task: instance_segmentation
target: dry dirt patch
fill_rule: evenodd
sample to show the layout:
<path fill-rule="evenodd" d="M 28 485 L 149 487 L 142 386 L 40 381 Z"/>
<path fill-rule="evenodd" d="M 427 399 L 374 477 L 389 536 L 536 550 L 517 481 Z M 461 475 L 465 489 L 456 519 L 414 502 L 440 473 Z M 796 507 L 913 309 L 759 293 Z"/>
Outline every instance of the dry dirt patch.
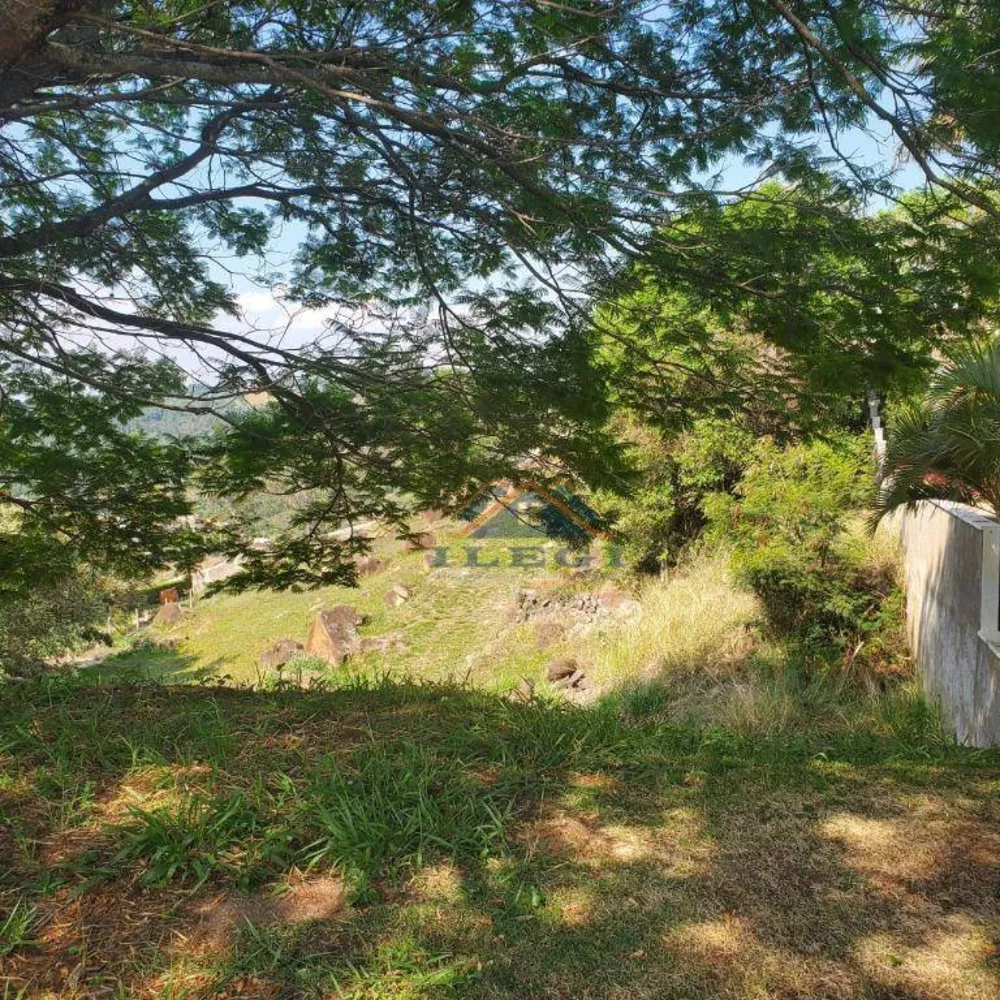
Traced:
<path fill-rule="evenodd" d="M 178 931 L 178 937 L 199 951 L 215 952 L 230 947 L 239 928 L 248 923 L 258 926 L 288 926 L 333 920 L 339 916 L 347 905 L 347 893 L 342 880 L 332 876 L 319 876 L 300 879 L 280 893 L 260 893 L 249 895 L 226 893 L 201 902 L 192 907 L 192 924 L 183 933 Z"/>

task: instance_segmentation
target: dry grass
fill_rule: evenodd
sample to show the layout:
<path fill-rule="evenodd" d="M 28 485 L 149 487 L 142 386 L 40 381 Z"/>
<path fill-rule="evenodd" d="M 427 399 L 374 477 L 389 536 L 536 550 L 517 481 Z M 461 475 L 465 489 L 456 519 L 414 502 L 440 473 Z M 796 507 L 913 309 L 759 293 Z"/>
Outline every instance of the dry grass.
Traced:
<path fill-rule="evenodd" d="M 734 584 L 728 570 L 729 559 L 727 553 L 718 553 L 694 560 L 675 570 L 665 579 L 647 583 L 639 592 L 643 608 L 641 619 L 627 627 L 610 629 L 596 638 L 592 650 L 598 680 L 603 683 L 620 682 L 631 679 L 662 680 L 695 673 L 715 681 L 745 661 L 752 645 L 749 627 L 759 614 L 757 602 L 752 595 Z"/>

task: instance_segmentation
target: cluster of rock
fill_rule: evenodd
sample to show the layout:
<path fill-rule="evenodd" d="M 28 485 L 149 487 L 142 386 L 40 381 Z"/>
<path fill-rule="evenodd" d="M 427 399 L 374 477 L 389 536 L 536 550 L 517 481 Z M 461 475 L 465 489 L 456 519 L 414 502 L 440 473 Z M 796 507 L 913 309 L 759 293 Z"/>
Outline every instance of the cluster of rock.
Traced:
<path fill-rule="evenodd" d="M 544 586 L 520 590 L 517 595 L 516 623 L 523 623 L 532 621 L 561 619 L 579 623 L 595 623 L 602 618 L 610 617 L 619 620 L 634 620 L 642 613 L 641 603 L 611 584 L 607 584 L 596 592 L 569 594 L 560 594 Z"/>
<path fill-rule="evenodd" d="M 389 607 L 397 607 L 409 600 L 412 595 L 411 588 L 401 583 L 395 582 L 386 593 L 384 597 L 385 604 Z"/>
<path fill-rule="evenodd" d="M 551 688 L 562 693 L 568 700 L 578 703 L 590 702 L 600 694 L 599 690 L 588 679 L 584 668 L 575 658 L 565 657 L 551 661 L 546 668 L 545 676 Z M 516 700 L 530 701 L 535 697 L 536 682 L 531 678 L 524 676 L 514 690 L 513 696 Z"/>
<path fill-rule="evenodd" d="M 384 653 L 404 651 L 405 647 L 401 634 L 397 633 L 375 636 L 362 636 L 359 631 L 367 618 L 350 605 L 336 605 L 320 609 L 312 620 L 304 643 L 288 638 L 279 639 L 262 652 L 258 662 L 262 669 L 280 671 L 295 659 L 309 657 L 339 667 L 351 657 L 371 653 Z M 400 606 L 412 597 L 412 589 L 401 582 L 393 582 L 384 595 L 385 604 L 391 608 Z M 359 578 L 374 575 L 383 569 L 383 562 L 373 554 L 361 556 L 354 565 Z M 432 545 L 434 541 L 433 534 L 426 532 L 416 537 Z"/>
<path fill-rule="evenodd" d="M 312 621 L 306 638 L 305 649 L 306 655 L 320 659 L 333 665 L 339 666 L 353 653 L 357 651 L 360 644 L 359 626 L 364 622 L 365 618 L 349 605 L 338 605 L 320 610 Z"/>
<path fill-rule="evenodd" d="M 558 690 L 565 689 L 588 690 L 591 686 L 586 677 L 585 672 L 575 658 L 566 657 L 551 661 L 546 669 L 546 677 L 552 687 Z"/>
<path fill-rule="evenodd" d="M 283 638 L 278 640 L 264 651 L 259 658 L 259 664 L 262 669 L 271 670 L 278 669 L 303 652 L 303 644 L 294 639 Z"/>
<path fill-rule="evenodd" d="M 281 638 L 264 650 L 259 659 L 261 669 L 279 670 L 297 658 L 306 657 L 317 659 L 334 666 L 340 666 L 350 657 L 374 652 L 382 654 L 406 650 L 402 637 L 399 633 L 376 636 L 361 636 L 359 629 L 367 619 L 350 605 L 337 605 L 321 609 L 313 619 L 304 643 L 288 638 Z"/>
<path fill-rule="evenodd" d="M 533 624 L 535 648 L 544 650 L 569 638 L 585 635 L 606 623 L 620 626 L 635 621 L 642 613 L 642 604 L 609 581 L 599 591 L 580 593 L 562 593 L 559 588 L 565 584 L 562 579 L 533 581 L 528 587 L 517 592 L 514 615 L 515 624 Z M 561 692 L 567 700 L 580 704 L 596 700 L 601 690 L 588 679 L 584 666 L 573 657 L 562 657 L 549 662 L 544 675 L 551 689 Z M 515 699 L 529 702 L 535 695 L 536 680 L 525 676 L 512 694 Z"/>
<path fill-rule="evenodd" d="M 181 622 L 184 616 L 182 609 L 178 601 L 169 601 L 161 604 L 152 619 L 152 624 L 167 628 L 172 628 Z"/>

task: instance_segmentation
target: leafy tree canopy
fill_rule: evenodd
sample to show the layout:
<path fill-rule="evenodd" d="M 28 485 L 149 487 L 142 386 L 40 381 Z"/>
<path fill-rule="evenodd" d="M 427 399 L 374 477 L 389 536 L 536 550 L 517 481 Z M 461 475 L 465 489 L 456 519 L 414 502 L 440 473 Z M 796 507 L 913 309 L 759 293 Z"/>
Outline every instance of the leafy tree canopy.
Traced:
<path fill-rule="evenodd" d="M 928 376 L 936 349 L 949 341 L 972 338 L 997 317 L 1000 261 L 982 250 L 996 241 L 995 220 L 938 189 L 905 195 L 894 210 L 865 215 L 856 201 L 822 183 L 818 190 L 767 182 L 739 202 L 707 205 L 686 214 L 683 223 L 663 232 L 642 263 L 631 268 L 625 289 L 603 306 L 600 357 L 618 400 L 662 426 L 685 425 L 707 412 L 737 417 L 763 434 L 840 427 L 858 413 L 865 388 L 906 394 Z"/>
<path fill-rule="evenodd" d="M 857 130 L 881 130 L 965 213 L 945 228 L 992 235 L 998 147 L 996 5 L 932 1 L 914 8 L 892 0 L 675 0 L 669 3 L 391 0 L 376 5 L 305 1 L 1 0 L 0 13 L 0 347 L 5 411 L 0 422 L 0 491 L 19 516 L 3 541 L 12 563 L 19 551 L 26 576 L 57 564 L 48 548 L 110 566 L 160 562 L 191 547 L 171 530 L 190 503 L 190 483 L 232 500 L 262 488 L 311 497 L 264 560 L 236 524 L 226 526 L 228 547 L 260 562 L 257 579 L 316 582 L 344 578 L 349 554 L 328 532 L 345 521 L 376 515 L 401 524 L 411 504 L 448 502 L 533 454 L 536 479 L 546 464 L 600 478 L 606 394 L 592 356 L 591 299 L 635 280 L 624 264 L 640 255 L 704 296 L 717 289 L 722 319 L 735 312 L 778 345 L 818 338 L 820 373 L 837 350 L 894 364 L 915 350 L 902 320 L 877 326 L 874 305 L 820 285 L 860 286 L 866 299 L 896 273 L 879 261 L 882 234 L 862 225 L 845 231 L 863 266 L 805 257 L 744 304 L 762 254 L 771 265 L 783 254 L 776 242 L 734 239 L 733 210 L 743 229 L 766 234 L 772 198 L 727 210 L 756 190 L 720 191 L 728 166 L 738 161 L 780 177 L 821 203 L 815 214 L 778 208 L 794 252 L 842 238 L 843 227 L 828 228 L 829 208 L 870 193 L 894 196 L 888 173 L 844 152 Z M 343 310 L 324 337 L 303 348 L 240 320 L 236 292 L 251 281 L 284 287 L 287 302 Z M 143 407 L 164 401 L 221 415 L 228 429 L 211 442 L 153 442 L 125 426 Z M 209 388 L 184 401 L 184 383 L 166 357 L 197 364 Z M 274 405 L 232 413 L 231 400 L 262 392 Z M 851 341 L 838 317 L 851 307 L 865 326 Z M 787 327 L 783 299 L 813 327 Z"/>

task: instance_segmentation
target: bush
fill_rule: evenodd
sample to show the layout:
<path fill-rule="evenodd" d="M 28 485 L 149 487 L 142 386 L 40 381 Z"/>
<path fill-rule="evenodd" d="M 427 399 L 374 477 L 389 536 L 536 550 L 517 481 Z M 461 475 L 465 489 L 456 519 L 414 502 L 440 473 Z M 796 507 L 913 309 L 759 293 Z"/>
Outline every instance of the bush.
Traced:
<path fill-rule="evenodd" d="M 594 503 L 614 526 L 626 562 L 639 572 L 655 572 L 665 565 L 674 563 L 685 546 L 698 536 L 706 523 L 701 503 L 708 491 L 732 489 L 739 479 L 753 444 L 752 436 L 737 424 L 717 419 L 704 419 L 695 422 L 689 430 L 670 438 L 661 431 L 633 420 L 621 420 L 617 430 L 626 447 L 627 460 L 632 472 L 631 481 L 617 491 L 603 491 L 594 497 Z"/>
<path fill-rule="evenodd" d="M 91 571 L 81 570 L 58 580 L 41 584 L 23 593 L 3 594 L 0 598 L 0 671 L 20 673 L 39 665 L 48 659 L 106 637 L 99 630 L 107 615 L 109 597 L 104 581 Z"/>
<path fill-rule="evenodd" d="M 781 448 L 769 440 L 760 441 L 735 495 L 713 494 L 704 504 L 713 534 L 735 545 L 734 567 L 740 579 L 760 598 L 770 633 L 799 643 L 809 659 L 838 660 L 850 665 L 863 663 L 880 674 L 894 668 L 899 659 L 902 598 L 890 567 L 870 561 L 862 547 L 852 543 L 849 530 L 874 492 L 874 474 L 869 441 L 863 437 L 843 437 L 829 441 L 807 443 Z"/>

